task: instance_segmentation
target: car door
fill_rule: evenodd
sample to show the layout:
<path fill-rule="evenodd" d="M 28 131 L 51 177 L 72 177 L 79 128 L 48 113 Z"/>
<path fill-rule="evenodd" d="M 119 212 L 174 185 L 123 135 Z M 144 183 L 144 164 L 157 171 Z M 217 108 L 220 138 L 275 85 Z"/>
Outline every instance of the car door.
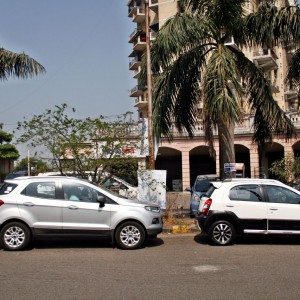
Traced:
<path fill-rule="evenodd" d="M 46 234 L 59 233 L 62 229 L 62 201 L 58 199 L 57 194 L 57 185 L 55 181 L 48 180 L 50 181 L 38 181 L 29 183 L 23 190 L 18 197 L 17 201 L 19 209 L 20 215 L 23 219 L 27 221 L 34 229 L 36 234 Z"/>
<path fill-rule="evenodd" d="M 229 201 L 226 201 L 225 206 L 225 210 L 233 214 L 237 217 L 239 222 L 245 233 L 261 233 L 267 230 L 267 206 L 264 198 L 262 193 L 261 186 L 257 184 L 240 184 L 231 188 L 229 192 Z"/>
<path fill-rule="evenodd" d="M 288 188 L 281 186 L 270 185 L 266 185 L 265 188 L 268 200 L 267 204 L 268 210 L 268 233 L 291 233 L 300 234 L 300 194 Z"/>
<path fill-rule="evenodd" d="M 104 207 L 100 207 L 100 204 L 97 199 L 100 196 L 106 197 L 95 188 L 75 181 L 62 181 L 62 187 L 64 196 L 63 207 L 62 209 L 63 213 L 63 230 L 64 234 L 96 234 L 109 235 L 110 229 L 110 223 L 111 205 L 107 199 Z"/>

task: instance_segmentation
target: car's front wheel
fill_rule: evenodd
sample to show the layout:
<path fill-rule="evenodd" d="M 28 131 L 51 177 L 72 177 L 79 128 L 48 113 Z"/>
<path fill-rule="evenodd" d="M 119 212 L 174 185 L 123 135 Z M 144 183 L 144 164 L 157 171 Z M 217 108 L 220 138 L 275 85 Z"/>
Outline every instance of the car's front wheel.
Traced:
<path fill-rule="evenodd" d="M 123 223 L 119 226 L 118 227 L 115 234 L 115 239 L 118 246 L 123 249 L 135 249 L 140 248 L 143 244 L 145 240 L 145 231 L 143 227 L 138 223 L 133 221 L 128 221 Z"/>
<path fill-rule="evenodd" d="M 210 228 L 209 227 L 208 235 L 210 239 L 214 244 L 223 246 L 232 244 L 234 240 L 236 235 L 236 231 L 234 227 L 230 222 L 223 220 L 216 222 L 212 224 Z"/>
<path fill-rule="evenodd" d="M 0 242 L 2 247 L 6 250 L 13 251 L 22 250 L 26 248 L 29 244 L 31 239 L 31 234 L 30 230 L 27 226 L 22 223 L 16 222 L 12 222 L 7 224 L 2 228 L 2 229 L 0 233 Z"/>

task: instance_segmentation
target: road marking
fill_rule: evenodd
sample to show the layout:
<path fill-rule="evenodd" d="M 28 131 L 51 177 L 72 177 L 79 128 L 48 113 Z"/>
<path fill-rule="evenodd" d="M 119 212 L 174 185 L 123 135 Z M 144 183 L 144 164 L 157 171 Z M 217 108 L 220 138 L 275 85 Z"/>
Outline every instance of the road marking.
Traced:
<path fill-rule="evenodd" d="M 216 266 L 210 265 L 204 265 L 202 266 L 194 266 L 192 267 L 195 272 L 197 273 L 214 272 L 219 271 L 222 269 Z"/>

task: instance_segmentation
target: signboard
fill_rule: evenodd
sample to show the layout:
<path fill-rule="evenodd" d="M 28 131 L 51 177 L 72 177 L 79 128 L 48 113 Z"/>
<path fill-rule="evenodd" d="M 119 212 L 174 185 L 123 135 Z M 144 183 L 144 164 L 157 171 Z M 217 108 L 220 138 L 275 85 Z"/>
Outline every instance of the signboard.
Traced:
<path fill-rule="evenodd" d="M 225 163 L 224 166 L 224 172 L 227 173 L 231 173 L 236 172 L 236 164 L 234 163 Z"/>

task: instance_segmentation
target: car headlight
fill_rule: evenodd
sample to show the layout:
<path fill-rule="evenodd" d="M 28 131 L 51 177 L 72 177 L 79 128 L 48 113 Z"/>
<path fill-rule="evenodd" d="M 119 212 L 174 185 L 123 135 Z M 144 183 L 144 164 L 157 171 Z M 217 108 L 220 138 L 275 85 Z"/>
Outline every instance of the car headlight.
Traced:
<path fill-rule="evenodd" d="M 195 201 L 200 201 L 200 197 L 197 195 L 196 195 L 193 197 Z"/>
<path fill-rule="evenodd" d="M 159 213 L 157 212 L 160 212 L 161 208 L 160 210 L 160 207 L 154 206 L 145 206 L 145 209 L 148 211 L 155 212 Z"/>

